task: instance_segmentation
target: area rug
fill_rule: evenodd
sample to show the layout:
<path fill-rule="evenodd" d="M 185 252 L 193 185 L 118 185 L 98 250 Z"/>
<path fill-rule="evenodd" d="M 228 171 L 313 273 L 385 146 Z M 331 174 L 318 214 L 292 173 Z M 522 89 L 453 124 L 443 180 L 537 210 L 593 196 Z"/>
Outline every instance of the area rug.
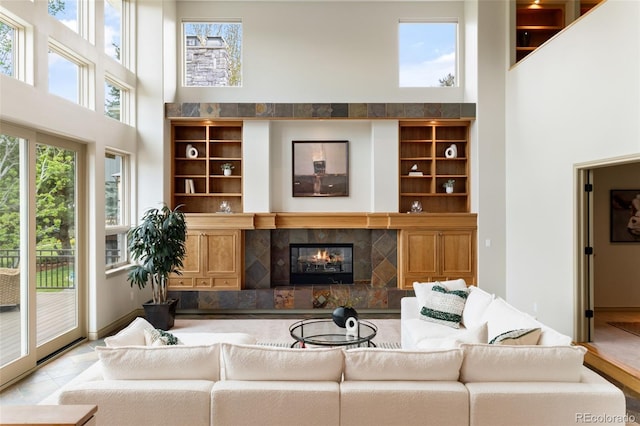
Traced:
<path fill-rule="evenodd" d="M 608 324 L 615 327 L 640 337 L 640 322 L 608 322 Z"/>

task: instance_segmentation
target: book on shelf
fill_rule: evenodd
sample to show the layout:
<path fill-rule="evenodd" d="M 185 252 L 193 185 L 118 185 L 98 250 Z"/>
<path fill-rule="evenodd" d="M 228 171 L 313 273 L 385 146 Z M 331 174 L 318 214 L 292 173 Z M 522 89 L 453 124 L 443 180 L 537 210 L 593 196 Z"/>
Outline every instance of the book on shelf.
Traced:
<path fill-rule="evenodd" d="M 423 176 L 423 172 L 421 171 L 410 171 L 408 174 L 408 176 Z"/>
<path fill-rule="evenodd" d="M 191 194 L 195 193 L 194 183 L 193 179 L 186 179 L 185 182 L 185 193 L 187 194 Z"/>

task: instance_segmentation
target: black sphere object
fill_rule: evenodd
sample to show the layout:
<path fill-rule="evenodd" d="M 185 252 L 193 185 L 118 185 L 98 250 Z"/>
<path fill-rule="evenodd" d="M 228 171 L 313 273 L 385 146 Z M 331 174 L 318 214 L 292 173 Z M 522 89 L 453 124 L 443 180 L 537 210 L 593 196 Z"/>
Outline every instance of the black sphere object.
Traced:
<path fill-rule="evenodd" d="M 345 328 L 346 319 L 350 317 L 358 318 L 357 312 L 354 308 L 348 307 L 344 307 L 340 306 L 342 307 L 338 307 L 333 311 L 332 316 L 334 322 L 338 327 Z"/>

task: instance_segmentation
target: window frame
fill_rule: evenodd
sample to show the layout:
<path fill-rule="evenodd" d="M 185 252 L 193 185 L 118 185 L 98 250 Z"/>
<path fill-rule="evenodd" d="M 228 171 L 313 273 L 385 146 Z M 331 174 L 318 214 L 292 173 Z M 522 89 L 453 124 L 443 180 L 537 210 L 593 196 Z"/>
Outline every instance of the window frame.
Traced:
<path fill-rule="evenodd" d="M 462 87 L 462 47 L 461 40 L 463 36 L 459 19 L 455 18 L 430 18 L 428 19 L 399 19 L 397 27 L 398 41 L 397 45 L 398 51 L 398 87 L 401 89 L 453 89 Z M 401 85 L 401 73 L 400 54 L 401 46 L 400 33 L 402 24 L 455 24 L 455 39 L 454 43 L 455 49 L 454 76 L 454 84 L 451 86 L 425 85 Z"/>
<path fill-rule="evenodd" d="M 12 53 L 13 73 L 9 76 L 18 80 L 29 84 L 33 84 L 33 54 L 32 49 L 28 46 L 32 46 L 33 30 L 31 26 L 0 9 L 0 21 L 14 30 L 14 35 Z"/>
<path fill-rule="evenodd" d="M 130 207 L 131 156 L 127 153 L 113 149 L 107 147 L 104 154 L 105 164 L 108 155 L 112 155 L 120 157 L 122 162 L 121 164 L 120 197 L 120 210 L 121 223 L 116 225 L 107 225 L 105 213 L 105 270 L 107 272 L 119 269 L 130 264 L 130 257 L 128 249 L 127 234 L 131 226 Z M 124 238 L 124 246 L 122 249 L 124 254 L 121 261 L 112 263 L 107 262 L 107 257 L 106 237 L 121 234 Z M 106 185 L 105 188 L 105 201 L 104 205 L 106 210 Z"/>
<path fill-rule="evenodd" d="M 180 22 L 180 53 L 180 69 L 182 73 L 181 80 L 181 86 L 187 88 L 242 88 L 244 80 L 243 76 L 244 72 L 243 53 L 244 31 L 244 24 L 242 19 L 229 18 L 229 19 L 222 18 L 218 19 L 193 19 L 183 18 Z M 241 37 L 239 57 L 240 66 L 239 69 L 239 84 L 235 85 L 227 85 L 223 86 L 213 85 L 207 86 L 187 85 L 187 41 L 186 26 L 190 24 L 217 25 L 229 24 L 227 25 L 235 24 L 240 26 Z"/>
<path fill-rule="evenodd" d="M 120 91 L 120 117 L 118 121 L 116 119 L 107 115 L 105 110 L 105 116 L 125 124 L 132 125 L 132 119 L 131 112 L 134 108 L 131 104 L 133 98 L 132 94 L 133 88 L 132 88 L 108 73 L 105 73 L 104 78 L 105 84 L 109 84 L 119 89 Z M 103 108 L 106 108 L 106 93 L 105 95 Z"/>
<path fill-rule="evenodd" d="M 48 44 L 48 53 L 52 52 L 56 54 L 78 66 L 78 80 L 76 83 L 78 87 L 78 95 L 77 104 L 95 111 L 95 89 L 91 82 L 95 80 L 95 65 L 59 42 L 50 38 Z M 63 99 L 68 99 L 51 92 L 51 88 L 48 86 L 48 92 Z M 50 72 L 48 63 L 47 71 Z"/>

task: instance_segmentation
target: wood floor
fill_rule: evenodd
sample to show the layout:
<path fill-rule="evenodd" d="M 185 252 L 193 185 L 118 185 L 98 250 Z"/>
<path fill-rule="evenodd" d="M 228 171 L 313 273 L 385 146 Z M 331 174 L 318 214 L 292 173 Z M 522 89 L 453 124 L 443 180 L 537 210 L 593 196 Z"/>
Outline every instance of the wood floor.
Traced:
<path fill-rule="evenodd" d="M 621 383 L 633 392 L 640 395 L 640 337 L 608 324 L 610 322 L 640 322 L 640 311 L 624 311 L 596 310 L 594 317 L 594 330 L 591 342 L 582 344 L 590 351 L 585 358 L 586 363 L 593 368 L 602 372 Z"/>

